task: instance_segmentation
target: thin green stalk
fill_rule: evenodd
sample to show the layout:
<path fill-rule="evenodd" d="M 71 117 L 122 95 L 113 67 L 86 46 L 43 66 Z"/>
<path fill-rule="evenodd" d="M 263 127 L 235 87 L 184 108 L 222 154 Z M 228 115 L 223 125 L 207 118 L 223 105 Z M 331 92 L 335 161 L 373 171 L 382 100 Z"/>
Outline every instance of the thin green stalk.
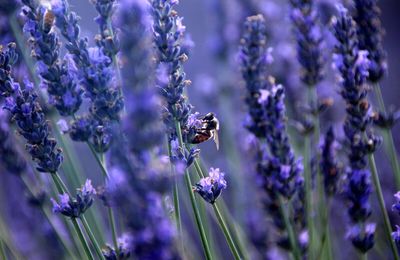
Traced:
<path fill-rule="evenodd" d="M 360 260 L 368 260 L 368 256 L 367 253 L 359 253 L 360 257 Z"/>
<path fill-rule="evenodd" d="M 71 218 L 71 220 L 79 238 L 81 242 L 84 247 L 84 250 L 86 255 L 88 259 L 93 260 L 94 260 L 94 258 L 90 250 L 87 242 L 83 234 L 82 230 L 77 222 L 78 221 L 74 218 Z"/>
<path fill-rule="evenodd" d="M 396 148 L 394 143 L 393 136 L 391 129 L 383 129 L 384 144 L 387 152 L 389 156 L 396 183 L 397 188 L 400 188 L 400 165 L 398 160 Z M 374 89 L 375 95 L 378 101 L 379 107 L 380 110 L 385 114 L 386 114 L 386 110 L 381 89 L 379 84 L 374 84 Z"/>
<path fill-rule="evenodd" d="M 235 258 L 236 259 L 241 259 L 241 257 L 235 244 L 224 220 L 217 205 L 215 204 L 213 204 L 214 211 L 216 215 L 221 228 L 228 243 L 229 247 Z"/>
<path fill-rule="evenodd" d="M 5 243 L 2 238 L 1 236 L 0 238 L 0 259 L 5 260 L 7 259 L 6 254 Z"/>
<path fill-rule="evenodd" d="M 204 228 L 199 211 L 195 198 L 192 188 L 193 187 L 190 179 L 189 172 L 186 168 L 184 174 L 185 176 L 185 180 L 190 199 L 194 213 L 197 226 L 201 239 L 203 248 L 207 259 L 212 259 L 210 250 Z M 180 123 L 179 121 L 175 119 L 175 126 L 178 138 L 179 144 L 182 149 L 186 148 L 185 147 L 182 136 Z"/>
<path fill-rule="evenodd" d="M 291 223 L 288 215 L 288 211 L 285 205 L 284 198 L 283 200 L 282 196 L 279 195 L 278 194 L 281 213 L 283 217 L 285 225 L 286 230 L 288 234 L 291 247 L 293 256 L 295 260 L 300 260 L 301 258 L 300 252 L 299 252 L 297 244 L 297 241 L 293 227 Z"/>
<path fill-rule="evenodd" d="M 85 230 L 89 237 L 94 247 L 97 254 L 100 259 L 105 260 L 105 259 L 103 255 L 100 247 L 97 241 L 92 232 L 90 227 L 87 222 L 87 221 L 84 215 L 80 216 L 80 218 Z"/>
<path fill-rule="evenodd" d="M 190 199 L 194 213 L 196 222 L 200 235 L 203 247 L 203 249 L 207 259 L 212 259 L 210 250 L 204 228 L 201 219 L 198 207 L 193 193 L 191 180 L 190 179 L 189 173 L 186 169 L 185 174 L 185 179 Z"/>
<path fill-rule="evenodd" d="M 172 163 L 170 164 L 171 168 L 171 172 L 173 175 L 174 182 L 173 187 L 173 191 L 174 211 L 175 219 L 179 236 L 181 250 L 184 255 L 185 250 L 184 249 L 183 237 L 182 228 L 181 218 L 180 207 L 179 198 L 178 179 L 176 171 L 176 170 L 173 164 Z M 168 153 L 170 159 L 172 155 L 172 150 L 170 142 L 167 139 Z"/>
<path fill-rule="evenodd" d="M 112 237 L 115 251 L 116 251 L 117 259 L 119 258 L 119 248 L 117 238 L 117 233 L 114 215 L 113 210 L 111 207 L 107 207 L 108 215 L 110 223 L 112 233 Z M 105 157 L 105 155 L 103 152 L 100 156 L 102 168 L 107 169 Z M 106 176 L 105 180 L 106 182 L 108 178 Z M 104 175 L 107 176 L 108 176 L 108 174 Z"/>
<path fill-rule="evenodd" d="M 93 146 L 90 142 L 86 142 L 90 149 L 90 150 L 92 153 L 102 172 L 104 178 L 108 179 L 109 177 L 107 171 L 107 170 L 104 166 L 102 162 L 101 158 L 98 154 Z"/>
<path fill-rule="evenodd" d="M 119 257 L 119 253 L 120 255 L 119 248 L 117 239 L 117 235 L 115 221 L 114 215 L 112 210 L 111 207 L 108 207 L 108 215 L 110 222 L 111 227 L 112 235 L 114 246 L 116 253 L 118 259 Z"/>
<path fill-rule="evenodd" d="M 313 209 L 312 205 L 312 193 L 311 174 L 310 163 L 311 143 L 311 139 L 309 135 L 305 140 L 304 151 L 304 168 L 305 202 L 305 210 L 306 214 L 307 224 L 309 239 L 308 254 L 310 257 L 310 259 L 314 259 L 314 253 L 313 255 L 314 247 L 314 233 L 312 213 Z"/>
<path fill-rule="evenodd" d="M 391 237 L 392 230 L 389 218 L 386 207 L 379 178 L 375 161 L 374 156 L 371 152 L 368 156 L 371 171 L 373 180 L 375 187 L 381 212 L 383 216 L 384 223 L 386 236 L 389 241 L 393 255 L 396 260 L 399 260 L 399 257 L 397 248 L 392 238 Z"/>

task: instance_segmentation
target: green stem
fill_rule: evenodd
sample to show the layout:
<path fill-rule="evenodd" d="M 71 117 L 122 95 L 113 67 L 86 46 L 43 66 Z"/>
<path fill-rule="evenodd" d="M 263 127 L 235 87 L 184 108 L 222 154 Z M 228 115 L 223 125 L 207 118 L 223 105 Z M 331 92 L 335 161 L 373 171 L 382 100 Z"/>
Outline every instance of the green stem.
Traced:
<path fill-rule="evenodd" d="M 105 259 L 103 255 L 100 247 L 96 239 L 93 234 L 89 225 L 88 224 L 84 215 L 81 215 L 80 219 L 83 225 L 85 230 L 89 237 L 94 247 L 97 254 L 100 259 L 105 260 Z"/>
<path fill-rule="evenodd" d="M 286 209 L 284 200 L 280 194 L 279 196 L 278 194 L 281 213 L 282 214 L 285 225 L 286 231 L 287 231 L 291 247 L 293 256 L 295 260 L 300 260 L 301 258 L 301 256 L 298 249 L 297 242 L 297 241 L 293 227 L 290 221 L 287 208 Z"/>
<path fill-rule="evenodd" d="M 117 238 L 117 232 L 116 228 L 115 219 L 114 215 L 113 210 L 111 207 L 107 207 L 108 215 L 110 223 L 112 233 L 112 237 L 115 251 L 116 251 L 117 259 L 119 259 L 119 248 Z M 105 155 L 103 152 L 100 156 L 102 168 L 107 169 L 105 157 Z M 106 176 L 109 176 L 108 175 L 107 171 L 105 175 Z M 107 178 L 107 177 L 105 179 L 106 182 Z"/>
<path fill-rule="evenodd" d="M 185 180 L 190 199 L 191 203 L 194 213 L 197 226 L 201 239 L 203 248 L 207 259 L 212 259 L 210 250 L 202 221 L 200 215 L 199 211 L 192 188 L 193 187 L 190 179 L 189 172 L 186 168 L 185 171 Z M 175 119 L 175 127 L 178 138 L 179 144 L 182 149 L 186 148 L 185 147 L 182 136 L 180 123 L 179 121 Z"/>
<path fill-rule="evenodd" d="M 82 230 L 77 222 L 78 221 L 74 218 L 71 218 L 71 220 L 78 236 L 84 248 L 85 253 L 89 260 L 94 260 L 94 258 L 90 250 L 87 242 L 83 234 Z"/>
<path fill-rule="evenodd" d="M 0 238 L 0 259 L 5 260 L 7 259 L 6 255 L 5 244 L 1 236 Z"/>
<path fill-rule="evenodd" d="M 174 211 L 175 219 L 179 236 L 181 251 L 184 256 L 185 252 L 185 249 L 183 241 L 182 225 L 181 220 L 179 197 L 178 180 L 176 170 L 173 164 L 171 162 L 170 167 L 171 165 L 171 171 L 173 175 L 174 184 L 173 185 L 173 191 Z M 169 158 L 173 157 L 172 156 L 172 150 L 170 142 L 169 142 L 167 138 L 168 152 Z"/>
<path fill-rule="evenodd" d="M 392 168 L 396 182 L 397 189 L 398 188 L 400 188 L 400 165 L 398 160 L 396 148 L 394 143 L 393 136 L 391 129 L 385 129 L 383 130 L 384 134 L 383 136 L 385 140 L 384 143 L 386 150 L 390 158 Z M 375 94 L 377 98 L 379 106 L 379 109 L 385 114 L 386 114 L 386 110 L 381 89 L 379 84 L 375 84 L 374 87 Z"/>
<path fill-rule="evenodd" d="M 359 253 L 360 255 L 360 260 L 368 260 L 368 256 L 367 253 Z"/>
<path fill-rule="evenodd" d="M 115 251 L 116 251 L 117 259 L 119 259 L 119 253 L 120 255 L 119 249 L 117 237 L 117 233 L 116 229 L 115 220 L 112 208 L 110 207 L 108 207 L 108 214 L 110 222 L 112 233 L 112 237 L 114 245 Z"/>
<path fill-rule="evenodd" d="M 233 240 L 229 230 L 223 218 L 217 205 L 215 204 L 213 204 L 214 211 L 217 217 L 219 224 L 222 229 L 227 242 L 228 242 L 229 247 L 235 258 L 236 259 L 241 259 L 240 255 L 236 246 Z"/>
<path fill-rule="evenodd" d="M 385 228 L 385 232 L 389 241 L 393 255 L 396 260 L 399 260 L 399 257 L 396 245 L 391 237 L 392 230 L 391 226 L 384 199 L 380 182 L 374 157 L 372 153 L 368 155 L 368 157 L 371 171 L 373 180 L 375 187 L 381 212 L 383 216 L 384 224 Z"/>
<path fill-rule="evenodd" d="M 304 155 L 304 182 L 305 188 L 304 186 L 305 192 L 305 210 L 306 214 L 307 224 L 309 239 L 309 243 L 308 252 L 310 259 L 314 259 L 313 255 L 314 245 L 314 234 L 312 212 L 313 211 L 312 206 L 312 190 L 310 162 L 311 142 L 311 137 L 307 136 L 305 140 Z"/>

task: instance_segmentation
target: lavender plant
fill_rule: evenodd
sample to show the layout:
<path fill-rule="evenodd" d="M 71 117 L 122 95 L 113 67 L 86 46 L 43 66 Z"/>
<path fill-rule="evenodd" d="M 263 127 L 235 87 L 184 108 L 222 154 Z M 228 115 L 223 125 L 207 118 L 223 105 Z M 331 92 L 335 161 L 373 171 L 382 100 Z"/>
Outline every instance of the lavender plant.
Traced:
<path fill-rule="evenodd" d="M 400 113 L 390 107 L 386 109 L 379 84 L 390 87 L 397 75 L 387 73 L 387 61 L 396 55 L 392 48 L 395 37 L 391 27 L 383 50 L 383 24 L 391 26 L 392 15 L 382 2 L 385 15 L 381 17 L 377 0 L 355 0 L 348 13 L 343 7 L 335 12 L 334 1 L 292 0 L 288 2 L 243 0 L 186 2 L 180 5 L 178 0 L 105 0 L 77 1 L 7 0 L 0 3 L 0 105 L 0 154 L 0 259 L 39 259 L 59 257 L 71 259 L 287 259 L 336 259 L 361 257 L 398 259 L 399 229 L 395 230 L 395 214 L 389 216 L 384 195 L 396 193 L 386 162 L 390 161 L 397 185 L 398 170 L 395 126 Z M 328 66 L 333 46 L 335 75 Z M 395 101 L 395 88 L 387 88 L 385 94 L 392 94 Z M 397 214 L 399 194 L 391 210 Z M 383 139 L 387 156 L 378 149 Z M 375 134 L 374 126 L 379 127 L 384 139 Z M 333 23 L 328 29 L 328 20 L 333 15 Z M 339 92 L 335 87 L 339 78 Z"/>
<path fill-rule="evenodd" d="M 374 136 L 370 131 L 371 122 L 371 108 L 367 98 L 366 80 L 368 76 L 368 71 L 370 64 L 367 51 L 359 49 L 359 43 L 356 34 L 356 24 L 345 8 L 339 7 L 339 16 L 333 20 L 334 33 L 338 43 L 336 47 L 335 66 L 341 74 L 341 83 L 342 87 L 341 94 L 347 104 L 347 115 L 344 127 L 345 134 L 350 148 L 348 153 L 349 161 L 347 196 L 351 202 L 350 207 L 348 212 L 354 224 L 349 231 L 348 236 L 355 247 L 365 254 L 374 244 L 374 240 L 375 224 L 367 223 L 367 220 L 371 214 L 371 207 L 368 200 L 372 188 L 370 181 L 370 172 L 367 167 L 367 155 L 372 168 L 374 181 L 380 201 L 381 210 L 384 216 L 385 226 L 389 236 L 391 229 L 383 199 L 382 193 L 372 154 L 380 142 L 379 137 Z M 396 247 L 391 243 L 395 258 L 398 258 Z"/>
<path fill-rule="evenodd" d="M 265 19 L 260 15 L 248 17 L 245 24 L 245 31 L 241 41 L 242 42 L 240 56 L 242 74 L 246 84 L 247 92 L 246 101 L 249 108 L 249 116 L 247 122 L 247 127 L 259 140 L 259 154 L 257 160 L 257 173 L 261 181 L 261 187 L 266 193 L 267 197 L 265 201 L 265 206 L 274 219 L 275 223 L 279 229 L 286 229 L 290 242 L 290 247 L 296 259 L 300 259 L 298 248 L 298 242 L 292 226 L 285 210 L 284 199 L 290 200 L 295 194 L 299 195 L 303 188 L 302 167 L 301 162 L 296 160 L 287 136 L 284 117 L 285 110 L 283 101 L 284 95 L 284 91 L 282 85 L 276 85 L 275 81 L 272 77 L 267 79 L 266 63 L 267 53 L 265 31 Z M 281 222 L 283 217 L 284 223 Z"/>

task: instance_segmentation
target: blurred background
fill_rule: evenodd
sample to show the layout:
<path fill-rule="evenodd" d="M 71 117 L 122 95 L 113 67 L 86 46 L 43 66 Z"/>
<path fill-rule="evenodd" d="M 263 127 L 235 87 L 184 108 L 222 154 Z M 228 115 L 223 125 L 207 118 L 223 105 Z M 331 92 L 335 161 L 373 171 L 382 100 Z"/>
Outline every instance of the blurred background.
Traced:
<path fill-rule="evenodd" d="M 291 139 L 299 156 L 302 145 L 302 138 L 295 129 L 296 123 L 300 118 L 298 107 L 304 100 L 305 90 L 298 77 L 299 66 L 296 57 L 296 45 L 289 16 L 290 12 L 288 1 L 274 0 L 181 0 L 177 11 L 183 17 L 187 35 L 186 44 L 190 51 L 189 59 L 185 66 L 187 77 L 193 83 L 188 89 L 189 100 L 200 114 L 215 112 L 221 124 L 220 137 L 220 150 L 217 151 L 214 143 L 208 142 L 201 144 L 201 153 L 207 167 L 221 168 L 226 174 L 228 187 L 222 196 L 244 232 L 253 243 L 253 247 L 273 230 L 264 225 L 262 208 L 258 200 L 252 150 L 252 138 L 243 126 L 247 109 L 243 101 L 245 91 L 240 72 L 237 56 L 241 31 L 246 16 L 260 13 L 265 16 L 268 28 L 268 44 L 272 49 L 273 62 L 270 66 L 270 74 L 286 87 L 288 108 L 288 122 L 290 127 Z M 379 4 L 382 11 L 382 22 L 385 29 L 384 46 L 387 52 L 389 71 L 381 85 L 386 105 L 400 108 L 400 14 L 400 0 L 381 0 Z M 344 106 L 339 95 L 334 72 L 331 67 L 332 45 L 332 37 L 329 27 L 329 21 L 335 10 L 335 5 L 340 1 L 328 0 L 316 0 L 323 23 L 326 42 L 326 69 L 327 79 L 317 87 L 319 96 L 323 98 L 332 97 L 336 103 L 323 115 L 322 134 L 332 124 L 340 134 L 344 117 Z M 32 244 L 31 237 L 24 237 L 26 230 L 40 228 L 46 231 L 49 227 L 34 226 L 16 219 L 31 216 L 34 212 L 13 206 L 23 203 L 14 194 L 20 184 L 12 177 L 0 174 L 0 197 L 9 201 L 1 210 L 5 217 L 16 221 L 9 221 L 15 230 L 20 230 L 21 239 L 28 242 L 19 245 L 27 252 L 31 252 L 33 259 L 40 259 L 41 255 L 35 248 L 25 248 Z M 345 237 L 348 216 L 342 199 L 337 197 L 331 213 L 335 222 L 331 225 L 336 238 L 333 242 L 336 259 L 353 259 L 355 251 Z M 93 38 L 97 31 L 97 26 L 93 20 L 96 15 L 94 8 L 87 0 L 69 0 L 71 7 L 81 18 L 81 32 L 93 42 Z M 388 209 L 395 201 L 392 195 L 396 192 L 389 162 L 381 147 L 377 153 L 377 161 Z M 97 170 L 83 145 L 74 144 L 79 151 L 77 155 L 84 163 L 81 169 L 94 177 Z M 373 250 L 370 259 L 386 258 L 388 246 L 377 240 L 377 245 Z M 200 251 L 197 233 L 193 226 L 188 225 L 192 233 L 194 256 Z M 285 255 L 275 248 L 271 247 L 270 254 L 271 259 L 285 259 Z M 376 197 L 373 193 L 372 198 L 374 206 L 372 221 L 381 219 L 376 202 Z M 396 147 L 400 150 L 400 125 L 393 129 Z M 224 242 L 219 243 L 222 257 L 229 257 L 228 249 Z M 391 222 L 400 224 L 400 218 L 390 211 Z M 51 231 L 44 239 L 51 242 Z M 262 258 L 255 250 L 254 259 Z M 217 241 L 223 241 L 223 237 L 217 237 Z M 186 211 L 186 221 L 190 222 Z M 349 0 L 346 5 L 352 6 Z"/>

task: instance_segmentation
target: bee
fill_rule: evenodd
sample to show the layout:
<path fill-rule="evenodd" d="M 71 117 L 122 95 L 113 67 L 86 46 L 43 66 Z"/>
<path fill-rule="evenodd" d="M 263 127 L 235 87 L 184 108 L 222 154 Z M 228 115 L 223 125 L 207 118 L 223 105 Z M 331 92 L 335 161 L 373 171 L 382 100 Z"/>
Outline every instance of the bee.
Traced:
<path fill-rule="evenodd" d="M 219 126 L 219 122 L 218 120 L 213 113 L 209 113 L 204 116 L 200 118 L 202 125 L 201 127 L 196 129 L 196 133 L 194 137 L 191 142 L 191 143 L 196 144 L 204 142 L 212 138 L 214 138 L 213 139 L 216 145 L 218 151 L 219 147 L 219 141 L 218 136 Z"/>
<path fill-rule="evenodd" d="M 50 10 L 47 9 L 44 14 L 43 25 L 43 29 L 46 34 L 49 33 L 52 28 L 54 23 L 55 17 L 54 13 Z"/>

